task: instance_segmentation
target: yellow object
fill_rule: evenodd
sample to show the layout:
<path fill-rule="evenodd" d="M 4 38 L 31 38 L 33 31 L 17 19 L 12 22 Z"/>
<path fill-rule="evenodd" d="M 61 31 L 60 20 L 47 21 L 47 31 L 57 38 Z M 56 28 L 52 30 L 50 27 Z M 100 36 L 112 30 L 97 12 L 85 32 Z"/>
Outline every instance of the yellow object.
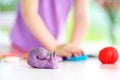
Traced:
<path fill-rule="evenodd" d="M 2 58 L 0 55 L 0 62 Z"/>

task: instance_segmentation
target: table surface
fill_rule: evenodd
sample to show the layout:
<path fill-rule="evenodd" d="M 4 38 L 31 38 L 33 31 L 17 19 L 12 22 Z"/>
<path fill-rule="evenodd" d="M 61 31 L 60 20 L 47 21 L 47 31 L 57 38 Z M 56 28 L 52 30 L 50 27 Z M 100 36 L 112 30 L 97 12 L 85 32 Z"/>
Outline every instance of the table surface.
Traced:
<path fill-rule="evenodd" d="M 93 59 L 89 58 L 89 59 L 85 61 L 71 62 L 63 62 L 59 63 L 59 68 L 57 69 L 38 69 L 32 68 L 28 65 L 27 64 L 27 63 L 22 61 L 17 63 L 9 63 L 1 62 L 0 65 L 0 80 L 120 80 L 120 62 L 119 60 L 116 64 L 108 65 L 102 64 L 95 58 Z"/>

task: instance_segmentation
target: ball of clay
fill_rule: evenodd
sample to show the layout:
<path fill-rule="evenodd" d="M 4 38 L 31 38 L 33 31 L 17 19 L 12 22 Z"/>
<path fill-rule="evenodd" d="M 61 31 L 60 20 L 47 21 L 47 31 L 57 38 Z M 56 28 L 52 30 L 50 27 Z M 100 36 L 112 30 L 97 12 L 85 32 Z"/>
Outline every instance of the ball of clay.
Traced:
<path fill-rule="evenodd" d="M 101 63 L 106 64 L 114 64 L 118 59 L 118 52 L 116 48 L 109 46 L 110 47 L 106 47 L 101 50 L 100 51 L 98 55 L 98 59 L 99 59 Z"/>
<path fill-rule="evenodd" d="M 45 49 L 41 47 L 39 48 L 35 48 L 29 51 L 27 61 L 27 63 L 31 66 L 35 68 L 41 68 L 48 69 L 52 69 L 57 68 L 57 63 L 55 57 L 56 57 L 55 52 L 52 54 L 51 53 L 49 58 L 48 55 L 48 51 Z"/>

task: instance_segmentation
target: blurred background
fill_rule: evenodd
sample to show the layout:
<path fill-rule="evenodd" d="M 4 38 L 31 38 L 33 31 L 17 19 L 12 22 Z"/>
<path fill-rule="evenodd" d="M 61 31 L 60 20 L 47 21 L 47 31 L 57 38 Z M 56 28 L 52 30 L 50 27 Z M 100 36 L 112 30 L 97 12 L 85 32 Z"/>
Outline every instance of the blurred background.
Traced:
<path fill-rule="evenodd" d="M 89 26 L 88 31 L 82 46 L 86 53 L 98 53 L 99 50 L 106 46 L 112 45 L 117 47 L 119 50 L 120 44 L 120 13 L 119 9 L 108 6 L 107 7 L 105 2 L 104 5 L 101 5 L 101 2 L 98 2 L 98 0 L 88 0 L 88 6 L 89 22 Z M 9 53 L 10 51 L 10 44 L 11 44 L 9 36 L 10 36 L 10 32 L 12 27 L 13 27 L 15 19 L 16 19 L 16 12 L 17 4 L 17 0 L 0 0 L 0 53 Z M 72 8 L 68 17 L 66 27 L 67 25 L 66 34 L 66 41 L 69 41 L 70 36 L 72 28 L 73 18 L 73 11 Z M 109 0 L 111 1 L 113 0 Z M 118 0 L 114 0 L 116 1 Z"/>

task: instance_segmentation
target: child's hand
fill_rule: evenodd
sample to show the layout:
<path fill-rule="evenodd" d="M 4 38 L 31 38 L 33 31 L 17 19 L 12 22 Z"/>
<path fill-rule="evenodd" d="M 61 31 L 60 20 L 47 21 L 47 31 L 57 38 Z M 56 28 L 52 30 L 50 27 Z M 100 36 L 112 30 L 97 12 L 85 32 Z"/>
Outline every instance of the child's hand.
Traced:
<path fill-rule="evenodd" d="M 68 57 L 66 58 L 71 58 L 72 55 L 76 56 L 76 57 L 84 53 L 83 52 L 82 50 L 81 50 L 77 47 L 71 44 L 65 44 L 61 45 L 58 45 L 55 50 L 55 51 L 57 55 L 57 56 Z"/>

